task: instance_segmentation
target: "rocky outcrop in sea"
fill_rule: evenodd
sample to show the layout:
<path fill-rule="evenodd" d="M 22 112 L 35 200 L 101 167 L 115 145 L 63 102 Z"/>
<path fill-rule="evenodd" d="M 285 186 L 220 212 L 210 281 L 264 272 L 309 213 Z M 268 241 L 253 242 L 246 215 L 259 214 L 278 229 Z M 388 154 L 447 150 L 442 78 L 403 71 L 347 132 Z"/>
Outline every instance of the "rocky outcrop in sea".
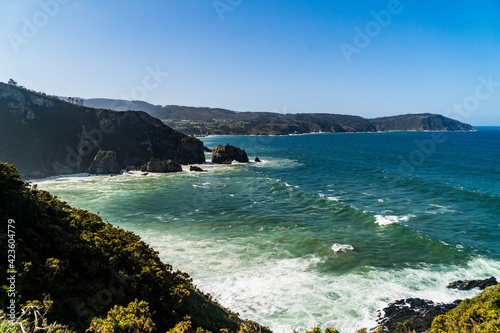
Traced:
<path fill-rule="evenodd" d="M 491 286 L 497 285 L 498 283 L 495 277 L 490 277 L 490 278 L 482 280 L 461 280 L 450 283 L 450 284 L 446 287 L 451 289 L 466 290 L 470 290 L 474 288 L 478 288 L 483 291 L 486 287 Z"/>
<path fill-rule="evenodd" d="M 182 166 L 174 161 L 170 160 L 166 160 L 166 161 L 153 158 L 152 158 L 148 164 L 147 167 L 147 172 L 163 173 L 178 172 L 182 172 Z"/>
<path fill-rule="evenodd" d="M 241 163 L 245 163 L 249 162 L 249 160 L 246 151 L 238 147 L 232 146 L 228 144 L 225 146 L 219 145 L 214 148 L 212 152 L 212 162 L 220 164 L 231 164 L 234 160 Z"/>

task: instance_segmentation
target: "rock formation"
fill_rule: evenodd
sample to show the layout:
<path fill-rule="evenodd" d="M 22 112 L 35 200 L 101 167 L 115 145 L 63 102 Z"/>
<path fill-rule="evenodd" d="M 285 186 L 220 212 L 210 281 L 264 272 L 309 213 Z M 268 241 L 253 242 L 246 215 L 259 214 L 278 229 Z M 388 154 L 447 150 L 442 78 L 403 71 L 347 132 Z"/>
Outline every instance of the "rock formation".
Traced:
<path fill-rule="evenodd" d="M 498 284 L 498 283 L 495 277 L 493 277 L 483 280 L 463 280 L 465 281 L 460 280 L 451 283 L 446 287 L 451 289 L 466 290 L 470 290 L 474 288 L 478 288 L 482 290 L 489 286 L 493 286 Z"/>
<path fill-rule="evenodd" d="M 245 163 L 249 162 L 248 156 L 245 151 L 238 147 L 232 146 L 228 144 L 225 146 L 219 145 L 214 148 L 212 154 L 212 162 L 220 164 L 231 164 L 234 160 L 241 163 Z"/>
<path fill-rule="evenodd" d="M 88 170 L 89 173 L 94 174 L 115 174 L 120 172 L 120 169 L 117 163 L 117 157 L 116 152 L 112 151 L 99 151 L 96 155 L 93 161 Z"/>
<path fill-rule="evenodd" d="M 190 171 L 199 172 L 207 172 L 201 168 L 200 167 L 191 165 L 190 167 Z"/>
<path fill-rule="evenodd" d="M 153 157 L 162 160 L 171 160 L 182 164 L 203 163 L 205 159 L 203 144 L 200 140 L 183 134 L 167 126 L 161 121 L 141 111 L 119 112 L 85 107 L 68 103 L 59 99 L 11 85 L 0 83 L 0 160 L 15 164 L 22 175 L 28 178 L 38 178 L 55 175 L 87 172 L 99 151 L 112 151 L 116 153 L 116 169 L 124 169 L 128 166 L 140 167 L 148 162 Z M 105 161 L 111 162 L 112 158 Z M 94 164 L 93 169 L 97 169 Z"/>
<path fill-rule="evenodd" d="M 151 158 L 151 159 L 147 166 L 147 172 L 165 173 L 176 172 L 181 172 L 183 167 L 179 164 L 171 160 L 166 160 L 166 161 L 153 158 Z"/>
<path fill-rule="evenodd" d="M 435 317 L 453 309 L 462 301 L 458 300 L 450 304 L 435 303 L 431 301 L 417 298 L 410 298 L 408 299 L 399 300 L 390 304 L 382 310 L 384 315 L 380 313 L 377 322 L 382 328 L 382 332 L 409 332 L 413 331 L 420 332 L 424 332 L 430 328 Z"/>

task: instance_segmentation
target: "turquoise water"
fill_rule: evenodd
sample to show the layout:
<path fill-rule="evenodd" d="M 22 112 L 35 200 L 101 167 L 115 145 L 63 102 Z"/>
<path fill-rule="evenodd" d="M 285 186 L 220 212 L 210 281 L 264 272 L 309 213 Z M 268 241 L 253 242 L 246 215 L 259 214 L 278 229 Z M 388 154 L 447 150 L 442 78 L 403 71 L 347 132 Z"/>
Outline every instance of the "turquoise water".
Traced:
<path fill-rule="evenodd" d="M 282 137 L 245 136 L 223 136 L 203 138 L 206 146 L 229 143 L 245 148 L 252 160 L 257 155 L 263 163 L 203 166 L 208 173 L 151 174 L 144 176 L 134 172 L 115 177 L 79 175 L 37 181 L 39 187 L 48 190 L 73 205 L 97 212 L 114 224 L 137 233 L 159 251 L 163 260 L 190 274 L 199 288 L 210 293 L 221 303 L 249 319 L 261 322 L 277 332 L 311 329 L 316 325 L 335 327 L 343 332 L 351 332 L 360 327 L 375 327 L 376 311 L 390 302 L 400 298 L 417 297 L 446 302 L 475 295 L 477 291 L 466 292 L 446 289 L 447 283 L 459 279 L 500 277 L 500 128 L 489 127 L 473 132 L 442 133 L 416 132 L 317 134 Z"/>

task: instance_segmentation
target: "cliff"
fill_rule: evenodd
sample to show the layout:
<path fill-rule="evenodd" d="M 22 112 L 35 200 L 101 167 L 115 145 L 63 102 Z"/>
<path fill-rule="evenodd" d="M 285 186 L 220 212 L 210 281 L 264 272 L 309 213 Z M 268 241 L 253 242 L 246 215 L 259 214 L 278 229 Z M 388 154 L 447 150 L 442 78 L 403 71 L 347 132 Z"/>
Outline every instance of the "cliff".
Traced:
<path fill-rule="evenodd" d="M 121 169 L 131 166 L 139 166 L 146 163 L 153 157 L 166 160 L 173 160 L 179 163 L 200 163 L 205 161 L 202 142 L 179 132 L 167 126 L 161 121 L 141 111 L 121 112 L 80 106 L 63 101 L 55 97 L 51 97 L 11 85 L 0 83 L 0 160 L 15 164 L 25 177 L 41 177 L 82 172 L 86 172 L 99 151 L 112 151 L 116 153 L 117 168 Z"/>

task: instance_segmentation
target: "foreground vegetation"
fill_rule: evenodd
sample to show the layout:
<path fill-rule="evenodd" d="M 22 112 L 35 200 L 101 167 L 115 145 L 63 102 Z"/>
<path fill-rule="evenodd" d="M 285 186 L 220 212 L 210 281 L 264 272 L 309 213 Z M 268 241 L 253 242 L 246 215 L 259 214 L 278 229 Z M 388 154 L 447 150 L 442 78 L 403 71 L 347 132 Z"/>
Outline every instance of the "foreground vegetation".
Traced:
<path fill-rule="evenodd" d="M 434 319 L 431 331 L 433 333 L 453 333 L 458 332 L 487 333 L 500 332 L 500 285 L 490 287 L 472 299 L 467 299 L 463 301 L 454 309 L 443 315 L 438 316 Z"/>
<path fill-rule="evenodd" d="M 206 333 L 210 332 L 267 333 L 271 331 L 257 323 L 242 320 L 239 316 L 215 303 L 210 296 L 200 292 L 186 273 L 174 270 L 171 266 L 160 261 L 158 254 L 134 234 L 106 223 L 99 216 L 80 209 L 73 208 L 50 194 L 24 182 L 14 167 L 0 162 L 0 218 L 3 222 L 0 237 L 0 252 L 8 253 L 7 223 L 15 226 L 15 259 L 11 262 L 15 268 L 15 297 L 12 296 L 12 285 L 0 286 L 0 332 L 27 332 L 72 333 L 77 332 L 116 333 L 165 332 L 172 333 Z M 436 318 L 429 332 L 434 333 L 470 332 L 475 333 L 500 332 L 500 285 L 489 288 L 475 298 L 465 300 L 455 309 Z M 6 260 L 1 260 L 0 280 L 5 284 L 12 275 L 7 271 Z M 15 326 L 10 323 L 8 306 L 13 297 L 16 301 Z M 317 327 L 308 333 L 322 333 L 321 328 Z M 338 333 L 335 329 L 326 328 L 324 333 Z M 403 325 L 398 332 L 412 332 Z M 368 332 L 364 328 L 359 333 Z"/>
<path fill-rule="evenodd" d="M 99 216 L 80 209 L 73 208 L 50 194 L 24 182 L 13 166 L 0 162 L 0 217 L 2 221 L 2 240 L 0 244 L 0 253 L 8 254 L 7 226 L 8 220 L 15 221 L 15 285 L 18 326 L 36 328 L 57 322 L 65 326 L 53 326 L 54 331 L 84 331 L 90 327 L 90 332 L 146 332 L 153 329 L 160 332 L 175 330 L 181 332 L 237 332 L 243 329 L 249 332 L 269 331 L 254 322 L 246 322 L 233 313 L 212 301 L 210 296 L 202 293 L 194 286 L 189 276 L 160 261 L 158 254 L 134 234 L 106 223 Z M 11 299 L 10 286 L 4 285 L 0 290 L 0 308 L 6 311 Z M 6 262 L 2 259 L 0 277 L 2 284 L 7 282 Z M 5 331 L 5 313 L 1 328 Z"/>

